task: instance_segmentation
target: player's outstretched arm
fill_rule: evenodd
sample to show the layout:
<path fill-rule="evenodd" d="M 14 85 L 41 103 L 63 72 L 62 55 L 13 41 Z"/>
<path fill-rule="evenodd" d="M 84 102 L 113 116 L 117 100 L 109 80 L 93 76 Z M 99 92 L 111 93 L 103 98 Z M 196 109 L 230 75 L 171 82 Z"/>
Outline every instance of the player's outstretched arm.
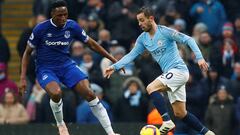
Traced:
<path fill-rule="evenodd" d="M 110 54 L 100 45 L 94 40 L 93 40 L 90 36 L 87 42 L 86 42 L 89 46 L 91 49 L 105 57 L 112 61 L 114 63 L 115 63 L 118 61 Z M 124 68 L 120 69 L 124 72 L 122 73 L 125 73 L 125 69 Z"/>
<path fill-rule="evenodd" d="M 21 68 L 20 84 L 19 88 L 19 92 L 20 96 L 24 96 L 23 95 L 26 89 L 26 76 L 27 68 L 31 54 L 32 50 L 33 52 L 33 48 L 32 48 L 28 45 L 27 45 L 22 59 Z"/>
<path fill-rule="evenodd" d="M 113 56 L 108 53 L 105 49 L 94 40 L 90 37 L 89 36 L 89 40 L 87 42 L 88 46 L 94 51 L 98 53 L 112 61 L 114 63 L 118 62 L 117 61 Z"/>

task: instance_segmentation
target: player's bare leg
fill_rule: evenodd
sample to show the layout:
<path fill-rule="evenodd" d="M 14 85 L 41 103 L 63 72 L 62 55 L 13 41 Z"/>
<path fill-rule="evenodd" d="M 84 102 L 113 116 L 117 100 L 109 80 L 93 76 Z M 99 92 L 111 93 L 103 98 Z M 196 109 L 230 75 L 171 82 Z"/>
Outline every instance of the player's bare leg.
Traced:
<path fill-rule="evenodd" d="M 69 135 L 69 133 L 64 121 L 63 120 L 63 113 L 62 109 L 63 105 L 62 100 L 62 92 L 60 88 L 60 87 L 57 82 L 53 81 L 49 83 L 48 83 L 45 88 L 51 99 L 50 100 L 50 104 L 52 111 L 54 115 L 55 120 L 56 120 L 59 132 L 60 135 Z"/>
<path fill-rule="evenodd" d="M 160 92 L 164 92 L 169 90 L 169 88 L 160 81 L 161 80 L 155 79 L 154 81 L 150 83 L 147 87 L 147 91 L 153 101 L 154 104 L 158 111 L 161 115 L 163 119 L 163 123 L 160 128 L 159 131 L 160 131 L 162 135 L 166 134 L 170 131 L 175 128 L 175 124 L 173 122 L 170 118 L 169 114 L 168 114 L 164 98 Z"/>
<path fill-rule="evenodd" d="M 98 119 L 108 135 L 118 135 L 120 134 L 115 134 L 112 128 L 111 123 L 106 110 L 102 104 L 100 103 L 99 99 L 98 99 L 90 88 L 89 85 L 89 81 L 86 79 L 81 81 L 75 85 L 74 90 L 78 91 L 83 98 L 88 101 L 90 107 L 93 113 Z"/>
<path fill-rule="evenodd" d="M 194 115 L 189 112 L 187 112 L 186 107 L 186 103 L 184 102 L 178 101 L 174 101 L 176 102 L 172 103 L 172 107 L 174 112 L 175 117 L 179 118 L 180 119 L 186 124 L 190 127 L 191 127 L 195 130 L 201 133 L 201 134 L 208 135 L 216 135 L 213 132 L 208 129 L 203 125 L 202 124 L 198 119 L 198 118 L 194 116 Z"/>

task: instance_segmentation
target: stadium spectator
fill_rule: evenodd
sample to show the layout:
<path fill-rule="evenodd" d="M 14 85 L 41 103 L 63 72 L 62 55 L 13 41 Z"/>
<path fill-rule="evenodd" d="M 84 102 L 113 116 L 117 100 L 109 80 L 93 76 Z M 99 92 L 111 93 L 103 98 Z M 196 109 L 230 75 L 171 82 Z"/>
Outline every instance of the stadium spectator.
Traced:
<path fill-rule="evenodd" d="M 6 91 L 4 96 L 3 98 L 3 102 L 4 103 L 0 104 L 0 124 L 23 124 L 28 123 L 29 119 L 28 115 L 23 105 L 18 102 L 15 93 L 10 90 L 8 91 Z"/>
<path fill-rule="evenodd" d="M 199 39 L 199 43 L 198 44 L 200 49 L 202 53 L 204 58 L 208 61 L 209 61 L 209 57 L 211 49 L 213 46 L 212 39 L 209 33 L 207 32 L 202 32 L 200 35 Z"/>
<path fill-rule="evenodd" d="M 106 93 L 106 97 L 108 97 L 110 101 L 111 104 L 115 104 L 118 98 L 121 97 L 122 91 L 121 87 L 122 87 L 123 82 L 129 77 L 135 74 L 135 66 L 133 62 L 124 67 L 126 72 L 124 73 L 120 71 L 113 74 L 113 75 L 109 80 L 110 85 L 109 88 Z M 126 50 L 121 46 L 117 46 L 114 50 L 110 52 L 117 60 L 119 60 L 126 54 Z M 105 63 L 104 67 L 102 67 L 102 70 L 103 72 L 105 68 L 106 70 L 106 67 L 111 65 L 113 63 L 108 60 L 104 59 L 101 61 Z M 103 64 L 102 62 L 101 66 Z"/>
<path fill-rule="evenodd" d="M 10 52 L 9 46 L 7 41 L 4 36 L 3 36 L 1 32 L 0 33 L 0 55 L 1 53 L 0 58 L 0 62 L 4 62 L 4 63 L 8 64 L 8 63 L 10 60 L 11 55 Z"/>
<path fill-rule="evenodd" d="M 82 14 L 78 16 L 77 21 L 79 25 L 80 26 L 86 31 L 88 31 L 88 17 L 86 15 Z"/>
<path fill-rule="evenodd" d="M 105 4 L 103 1 L 104 0 L 88 0 L 87 3 L 82 10 L 81 14 L 83 14 L 87 16 L 90 16 L 92 14 L 96 14 L 100 19 L 101 20 L 102 20 L 107 23 L 107 12 Z"/>
<path fill-rule="evenodd" d="M 99 38 L 98 42 L 103 48 L 109 51 L 109 50 L 111 43 L 111 35 L 110 31 L 107 30 L 107 29 L 103 29 L 99 31 L 98 36 L 98 40 Z"/>
<path fill-rule="evenodd" d="M 208 102 L 208 98 L 204 96 L 204 94 L 206 90 L 202 89 L 200 89 L 201 87 L 199 85 L 198 81 L 193 74 L 193 71 L 190 70 L 189 80 L 188 81 L 186 85 L 187 102 L 187 106 L 188 110 L 189 110 L 194 114 L 202 121 L 204 120 L 204 116 L 206 108 L 207 102 Z"/>
<path fill-rule="evenodd" d="M 43 96 L 46 94 L 45 90 L 40 86 L 37 80 L 36 79 L 34 86 L 33 86 L 31 94 L 26 106 L 26 109 L 31 123 L 32 122 L 40 122 L 40 120 L 37 110 L 42 101 Z"/>
<path fill-rule="evenodd" d="M 234 47 L 235 45 L 233 40 L 231 39 L 225 39 L 222 47 L 223 51 L 222 49 L 222 69 L 221 71 L 222 75 L 228 78 L 230 78 L 233 72 L 234 63 L 239 60 L 239 56 L 238 52 L 236 52 L 234 51 Z"/>
<path fill-rule="evenodd" d="M 84 50 L 84 44 L 80 41 L 75 40 L 74 42 L 73 40 L 71 47 L 70 45 L 70 50 L 71 58 L 75 61 L 78 66 L 79 66 L 81 65 L 83 61 L 83 56 L 85 48 Z"/>
<path fill-rule="evenodd" d="M 87 31 L 88 29 L 87 33 L 88 31 L 89 35 L 90 36 L 97 41 L 98 39 L 98 32 L 104 28 L 104 24 L 103 23 L 99 18 L 97 14 L 93 13 L 89 15 L 88 18 L 88 28 Z"/>
<path fill-rule="evenodd" d="M 200 22 L 200 23 L 195 24 L 193 28 L 192 35 L 192 36 L 195 40 L 198 44 L 199 42 L 199 38 L 201 34 L 201 33 L 206 32 L 207 32 L 207 26 L 203 23 Z"/>
<path fill-rule="evenodd" d="M 96 83 L 102 86 L 103 85 L 104 85 L 103 77 L 99 66 L 93 59 L 93 51 L 86 49 L 83 54 L 83 60 L 79 67 L 80 67 L 81 71 L 82 71 L 86 74 L 88 75 L 90 83 L 91 82 Z"/>
<path fill-rule="evenodd" d="M 102 29 L 98 31 L 98 42 L 102 47 L 108 51 L 109 51 L 110 46 L 111 42 L 110 44 L 111 37 L 111 33 L 106 29 Z M 103 58 L 102 56 L 97 53 L 93 52 L 93 58 L 95 62 L 99 65 L 101 61 Z"/>
<path fill-rule="evenodd" d="M 237 101 L 238 97 L 240 97 L 240 62 L 236 62 L 234 66 L 233 74 L 232 74 L 230 82 L 230 86 L 229 90 L 231 91 L 229 91 L 232 96 L 233 96 L 235 101 Z"/>
<path fill-rule="evenodd" d="M 120 47 L 118 46 L 121 46 L 118 42 L 117 40 L 111 40 L 110 43 L 108 50 L 110 53 L 116 52 L 115 51 L 116 49 Z M 107 65 L 108 67 L 111 63 L 112 62 L 107 59 L 103 58 L 100 63 L 100 65 L 102 73 L 103 73 L 105 68 L 107 68 Z"/>
<path fill-rule="evenodd" d="M 96 117 L 95 117 L 91 111 L 91 110 L 87 102 L 85 100 L 84 102 L 80 104 L 77 108 L 76 116 L 77 120 L 77 123 L 81 124 L 86 123 L 99 123 L 99 122 Z M 103 96 L 104 96 L 102 87 L 94 83 L 91 83 L 90 86 L 96 95 L 99 99 L 102 104 L 103 104 L 107 111 L 111 121 L 112 121 L 112 114 L 110 105 L 104 100 L 103 101 Z"/>
<path fill-rule="evenodd" d="M 217 135 L 233 135 L 234 125 L 234 107 L 233 98 L 232 96 L 228 94 L 228 91 L 225 86 L 221 86 L 221 87 L 217 89 L 217 93 L 211 96 L 210 99 L 208 108 L 206 112 L 205 120 L 207 125 L 208 125 L 209 129 L 213 130 L 216 134 Z"/>
<path fill-rule="evenodd" d="M 208 98 L 212 95 L 216 93 L 217 88 L 221 86 L 222 85 L 226 86 L 228 89 L 229 85 L 229 81 L 228 79 L 224 77 L 219 74 L 217 68 L 213 66 L 212 65 L 209 69 L 208 74 L 207 72 L 207 77 L 202 79 L 200 82 L 200 87 L 202 88 L 199 88 L 205 91 L 204 94 L 205 97 Z"/>
<path fill-rule="evenodd" d="M 5 63 L 1 63 L 0 61 L 0 99 L 3 99 L 3 94 L 4 96 L 5 91 L 11 90 L 14 91 L 15 94 L 18 94 L 18 88 L 15 82 L 14 82 L 8 78 L 7 69 L 7 65 Z"/>
<path fill-rule="evenodd" d="M 153 79 L 160 75 L 162 72 L 161 73 L 161 68 L 159 66 L 154 60 L 150 54 L 151 53 L 145 52 L 144 54 L 138 57 L 135 61 L 136 68 L 138 73 L 138 77 L 143 81 L 144 85 L 145 86 L 147 86 L 151 81 L 152 83 Z M 143 63 L 145 64 L 142 64 Z M 149 72 L 150 71 L 152 72 Z"/>
<path fill-rule="evenodd" d="M 222 29 L 222 38 L 221 40 L 216 42 L 216 45 L 221 45 L 223 44 L 225 39 L 231 39 L 233 40 L 233 44 L 231 45 L 233 45 L 234 53 L 238 53 L 238 49 L 237 44 L 234 33 L 234 27 L 232 23 L 230 22 L 226 22 L 228 23 L 225 23 Z"/>
<path fill-rule="evenodd" d="M 223 25 L 226 21 L 226 15 L 225 10 L 222 4 L 217 0 L 200 0 L 200 1 L 191 6 L 190 14 L 196 21 L 197 22 L 202 22 L 206 24 L 208 28 L 208 31 L 214 39 L 219 37 L 221 34 L 221 29 Z"/>
<path fill-rule="evenodd" d="M 148 101 L 145 94 L 145 88 L 141 80 L 136 77 L 130 77 L 124 82 L 121 96 L 114 107 L 114 120 L 115 118 L 117 122 L 144 122 L 146 121 L 148 110 L 147 112 L 148 106 Z"/>
<path fill-rule="evenodd" d="M 136 31 L 140 29 L 137 28 L 136 15 L 136 14 L 138 7 L 133 1 L 134 0 L 118 0 L 120 1 L 116 1 L 111 5 L 110 6 L 108 12 L 109 22 L 111 22 L 109 27 L 112 34 L 113 39 L 114 39 L 118 40 L 121 45 L 123 45 L 126 50 L 129 50 L 132 39 L 136 39 L 138 32 Z"/>
<path fill-rule="evenodd" d="M 240 15 L 238 15 L 235 19 L 235 21 L 234 20 L 235 32 L 234 35 L 235 35 L 235 37 L 238 47 L 240 49 Z M 240 51 L 240 50 L 239 51 Z"/>
<path fill-rule="evenodd" d="M 184 19 L 179 18 L 175 20 L 174 23 L 174 27 L 177 31 L 181 32 L 186 33 L 186 23 Z"/>

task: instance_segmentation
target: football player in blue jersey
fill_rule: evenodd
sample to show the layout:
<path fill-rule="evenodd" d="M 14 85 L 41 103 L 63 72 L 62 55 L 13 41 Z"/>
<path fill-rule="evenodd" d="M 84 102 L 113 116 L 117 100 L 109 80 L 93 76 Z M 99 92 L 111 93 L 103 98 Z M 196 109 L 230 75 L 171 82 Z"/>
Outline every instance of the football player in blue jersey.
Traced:
<path fill-rule="evenodd" d="M 22 95 L 26 88 L 26 77 L 27 67 L 31 53 L 35 48 L 36 52 L 36 73 L 37 79 L 40 84 L 42 88 L 44 88 L 50 97 L 50 105 L 54 115 L 59 131 L 60 135 L 70 135 L 63 119 L 63 113 L 62 109 L 63 105 L 62 100 L 62 92 L 60 88 L 59 84 L 62 83 L 68 87 L 79 92 L 84 99 L 88 101 L 90 107 L 93 113 L 98 119 L 108 135 L 116 135 L 113 130 L 106 110 L 92 91 L 89 87 L 89 82 L 87 77 L 79 68 L 74 61 L 70 59 L 69 54 L 69 46 L 71 42 L 75 39 L 84 42 L 93 50 L 108 58 L 114 63 L 116 62 L 116 59 L 112 56 L 105 50 L 95 41 L 92 38 L 88 37 L 84 30 L 73 20 L 68 20 L 68 11 L 67 6 L 65 1 L 61 0 L 57 0 L 51 4 L 51 16 L 52 18 L 48 20 L 37 25 L 29 38 L 27 46 L 22 59 L 20 83 L 20 91 Z"/>
<path fill-rule="evenodd" d="M 149 51 L 153 57 L 160 66 L 163 72 L 163 74 L 158 77 L 152 82 L 148 85 L 146 89 L 159 113 L 160 113 L 163 119 L 163 123 L 160 129 L 161 134 L 165 134 L 176 127 L 171 119 L 167 111 L 164 99 L 160 92 L 167 92 L 168 94 L 169 100 L 172 106 L 175 116 L 180 119 L 190 127 L 194 129 L 204 135 L 216 135 L 207 128 L 192 114 L 186 110 L 186 94 L 185 85 L 188 80 L 189 76 L 189 72 L 186 65 L 180 56 L 178 50 L 176 43 L 177 42 L 188 45 L 194 53 L 198 62 L 198 64 L 203 71 L 208 71 L 208 65 L 205 61 L 194 39 L 184 34 L 170 28 L 161 25 L 157 25 L 154 20 L 154 16 L 153 12 L 150 8 L 144 7 L 139 10 L 137 14 L 137 18 L 139 25 L 144 32 L 137 38 L 136 43 L 133 49 L 126 55 L 120 60 L 116 63 L 107 68 L 104 73 L 107 78 L 109 78 L 113 72 L 120 69 L 133 60 L 145 50 Z"/>

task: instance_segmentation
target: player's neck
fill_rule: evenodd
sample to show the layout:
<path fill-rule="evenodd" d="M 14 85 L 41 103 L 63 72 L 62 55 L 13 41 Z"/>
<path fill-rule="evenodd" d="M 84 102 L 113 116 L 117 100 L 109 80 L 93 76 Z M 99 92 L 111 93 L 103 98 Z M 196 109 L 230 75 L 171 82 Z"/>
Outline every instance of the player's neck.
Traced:
<path fill-rule="evenodd" d="M 157 25 L 158 24 L 154 23 L 152 28 L 149 32 L 149 34 L 152 38 L 153 37 L 157 30 Z"/>

